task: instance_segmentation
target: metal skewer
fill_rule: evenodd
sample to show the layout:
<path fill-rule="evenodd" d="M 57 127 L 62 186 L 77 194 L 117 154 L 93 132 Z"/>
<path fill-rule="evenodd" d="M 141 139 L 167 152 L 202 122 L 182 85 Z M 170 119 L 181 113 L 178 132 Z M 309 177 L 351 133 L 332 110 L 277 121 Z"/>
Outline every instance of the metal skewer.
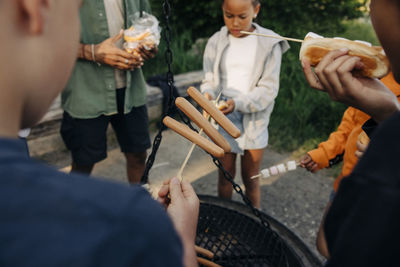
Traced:
<path fill-rule="evenodd" d="M 240 33 L 251 35 L 255 35 L 258 36 L 274 38 L 279 39 L 291 41 L 296 42 L 302 43 L 303 41 L 304 40 L 298 39 L 285 37 L 273 35 L 270 35 L 258 33 L 245 31 L 240 31 Z"/>

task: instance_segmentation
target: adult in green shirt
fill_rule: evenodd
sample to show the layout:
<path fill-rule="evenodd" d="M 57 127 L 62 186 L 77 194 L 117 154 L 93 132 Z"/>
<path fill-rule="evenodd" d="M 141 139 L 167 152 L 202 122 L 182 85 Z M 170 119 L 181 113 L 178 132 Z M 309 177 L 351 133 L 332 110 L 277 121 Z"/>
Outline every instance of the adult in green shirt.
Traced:
<path fill-rule="evenodd" d="M 146 84 L 140 68 L 148 58 L 153 57 L 157 51 L 157 46 L 147 50 L 143 47 L 139 47 L 139 53 L 135 55 L 128 53 L 122 49 L 123 39 L 122 29 L 126 29 L 132 26 L 132 18 L 135 13 L 142 11 L 150 12 L 150 7 L 147 0 L 101 0 L 97 1 L 85 1 L 80 10 L 81 28 L 80 46 L 77 55 L 78 59 L 72 75 L 62 95 L 62 105 L 64 112 L 61 129 L 61 134 L 66 145 L 72 155 L 72 171 L 90 174 L 95 164 L 107 157 L 106 131 L 110 122 L 115 131 L 121 150 L 126 155 L 128 179 L 131 184 L 139 182 L 144 170 L 147 153 L 146 151 L 150 146 L 146 100 Z"/>

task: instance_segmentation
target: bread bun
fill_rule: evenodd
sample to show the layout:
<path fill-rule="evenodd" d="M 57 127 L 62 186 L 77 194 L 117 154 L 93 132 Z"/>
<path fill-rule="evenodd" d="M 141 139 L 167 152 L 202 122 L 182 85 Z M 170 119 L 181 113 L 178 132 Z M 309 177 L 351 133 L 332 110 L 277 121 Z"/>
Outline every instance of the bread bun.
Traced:
<path fill-rule="evenodd" d="M 300 61 L 304 58 L 308 60 L 312 66 L 316 66 L 326 54 L 333 50 L 344 48 L 349 48 L 349 55 L 359 57 L 364 65 L 363 69 L 355 69 L 353 72 L 354 76 L 376 78 L 381 78 L 387 75 L 390 70 L 389 62 L 382 48 L 380 47 L 373 46 L 365 42 L 359 41 L 352 41 L 341 38 L 323 38 L 314 34 L 307 35 L 302 44 L 300 51 Z"/>

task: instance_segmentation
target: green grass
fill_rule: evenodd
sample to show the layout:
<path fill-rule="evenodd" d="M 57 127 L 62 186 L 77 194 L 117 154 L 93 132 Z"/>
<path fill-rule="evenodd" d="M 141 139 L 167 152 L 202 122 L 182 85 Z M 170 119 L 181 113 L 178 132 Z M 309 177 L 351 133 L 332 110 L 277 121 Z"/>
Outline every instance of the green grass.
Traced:
<path fill-rule="evenodd" d="M 363 18 L 354 21 L 350 21 L 344 22 L 345 27 L 346 29 L 342 36 L 349 39 L 354 40 L 361 40 L 369 42 L 374 45 L 379 45 L 379 42 L 372 26 L 368 18 Z"/>

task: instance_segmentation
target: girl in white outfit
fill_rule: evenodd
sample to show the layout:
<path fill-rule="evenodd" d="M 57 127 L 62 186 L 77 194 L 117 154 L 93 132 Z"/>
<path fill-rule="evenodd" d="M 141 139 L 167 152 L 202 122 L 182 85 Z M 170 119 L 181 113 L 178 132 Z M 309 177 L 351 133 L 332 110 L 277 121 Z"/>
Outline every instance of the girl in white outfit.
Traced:
<path fill-rule="evenodd" d="M 250 177 L 259 173 L 263 152 L 268 143 L 268 128 L 269 120 L 279 88 L 279 79 L 282 54 L 290 48 L 287 41 L 274 38 L 267 38 L 241 34 L 240 31 L 247 31 L 273 35 L 277 34 L 252 22 L 260 10 L 260 4 L 258 0 L 223 0 L 222 7 L 225 25 L 209 39 L 204 53 L 203 66 L 205 76 L 200 89 L 209 100 L 215 99 L 222 89 L 222 99 L 226 100 L 228 107 L 221 111 L 241 130 L 242 135 L 235 140 L 231 137 L 219 126 L 219 130 L 231 145 L 232 149 L 231 153 L 226 153 L 221 161 L 225 169 L 234 177 L 236 172 L 235 167 L 236 155 L 241 154 L 241 172 L 247 195 L 255 207 L 260 207 L 260 190 L 258 178 L 251 181 Z M 223 176 L 222 172 L 219 173 L 218 193 L 220 197 L 230 199 L 232 195 L 232 186 Z"/>

